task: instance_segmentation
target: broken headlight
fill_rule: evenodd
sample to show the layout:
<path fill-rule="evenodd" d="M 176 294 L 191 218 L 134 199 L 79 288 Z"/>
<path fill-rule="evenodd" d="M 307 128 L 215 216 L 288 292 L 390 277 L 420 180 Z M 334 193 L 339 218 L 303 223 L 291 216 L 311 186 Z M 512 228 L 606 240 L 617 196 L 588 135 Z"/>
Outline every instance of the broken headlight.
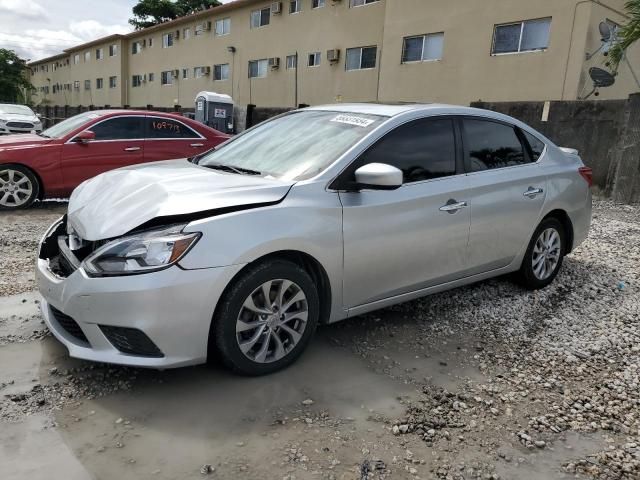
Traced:
<path fill-rule="evenodd" d="M 84 260 L 83 267 L 89 276 L 112 276 L 145 273 L 164 269 L 178 262 L 199 239 L 201 235 L 200 233 L 185 233 L 181 231 L 184 225 L 181 225 L 166 229 L 149 231 L 113 240 L 97 250 Z"/>

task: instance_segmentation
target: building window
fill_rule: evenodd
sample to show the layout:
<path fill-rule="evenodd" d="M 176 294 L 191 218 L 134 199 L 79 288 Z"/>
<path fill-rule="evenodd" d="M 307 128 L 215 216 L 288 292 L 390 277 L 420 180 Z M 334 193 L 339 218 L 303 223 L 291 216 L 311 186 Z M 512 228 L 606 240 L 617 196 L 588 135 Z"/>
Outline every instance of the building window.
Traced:
<path fill-rule="evenodd" d="M 110 77 L 109 78 L 109 88 L 116 88 L 117 86 L 117 78 L 116 76 L 112 76 Z"/>
<path fill-rule="evenodd" d="M 210 67 L 202 66 L 198 67 L 194 67 L 194 77 L 197 78 L 201 78 L 209 74 L 210 74 Z"/>
<path fill-rule="evenodd" d="M 289 12 L 290 14 L 294 14 L 300 12 L 302 7 L 301 0 L 292 0 L 290 1 Z"/>
<path fill-rule="evenodd" d="M 84 83 L 84 90 L 90 90 L 91 88 L 91 81 L 89 80 L 85 80 Z"/>
<path fill-rule="evenodd" d="M 182 79 L 188 79 L 189 77 L 189 69 L 187 68 L 183 68 L 182 71 Z M 196 76 L 195 73 L 196 69 L 194 69 L 194 77 Z"/>
<path fill-rule="evenodd" d="M 402 63 L 426 61 L 442 60 L 443 51 L 444 33 L 435 33 L 420 36 L 406 37 L 403 44 Z"/>
<path fill-rule="evenodd" d="M 377 47 L 363 47 L 347 49 L 346 56 L 346 71 L 354 70 L 371 69 L 376 67 Z"/>
<path fill-rule="evenodd" d="M 142 84 L 142 75 L 133 75 L 132 78 L 132 87 L 140 87 Z"/>
<path fill-rule="evenodd" d="M 290 55 L 286 57 L 286 69 L 293 69 L 297 68 L 297 55 L 293 54 L 295 55 Z"/>
<path fill-rule="evenodd" d="M 102 89 L 103 87 L 103 78 L 97 78 L 96 81 L 96 89 Z"/>
<path fill-rule="evenodd" d="M 517 53 L 521 52 L 543 50 L 548 48 L 551 18 L 545 18 L 541 19 L 529 20 L 516 23 L 500 25 L 495 25 L 492 50 L 492 54 Z"/>
<path fill-rule="evenodd" d="M 173 72 L 171 71 L 164 71 L 162 72 L 161 73 L 161 85 L 172 85 L 173 83 Z"/>
<path fill-rule="evenodd" d="M 228 80 L 229 78 L 229 64 L 217 64 L 219 65 L 214 65 L 214 80 L 219 81 L 224 80 Z"/>
<path fill-rule="evenodd" d="M 308 66 L 310 67 L 319 66 L 321 62 L 321 53 L 319 52 L 315 52 L 310 54 L 309 53 L 308 62 Z"/>
<path fill-rule="evenodd" d="M 191 28 L 188 27 L 183 29 L 183 38 L 184 40 L 188 40 L 191 36 Z M 196 29 L 196 33 L 197 35 L 197 31 Z"/>
<path fill-rule="evenodd" d="M 262 78 L 267 76 L 268 60 L 266 59 L 259 60 L 249 61 L 249 69 L 248 67 L 249 74 L 249 78 Z"/>
<path fill-rule="evenodd" d="M 380 0 L 350 0 L 350 6 L 353 7 L 357 7 L 378 2 Z"/>
<path fill-rule="evenodd" d="M 79 91 L 80 89 L 80 81 L 74 81 L 73 86 L 74 90 Z"/>
<path fill-rule="evenodd" d="M 312 0 L 312 9 L 315 9 L 320 8 L 325 6 L 325 0 Z"/>
<path fill-rule="evenodd" d="M 223 18 L 225 19 L 216 20 L 215 25 L 215 35 L 219 36 L 226 35 L 230 33 L 231 22 L 231 18 Z"/>
<path fill-rule="evenodd" d="M 198 24 L 197 24 L 195 28 L 195 35 L 198 36 L 202 35 L 206 32 L 204 31 L 210 30 L 210 22 L 206 22 Z"/>
<path fill-rule="evenodd" d="M 109 46 L 109 56 L 112 57 L 117 55 L 118 49 L 118 45 L 114 44 Z"/>
<path fill-rule="evenodd" d="M 102 48 L 98 48 L 100 49 L 96 49 L 95 54 L 96 52 L 96 60 L 102 60 L 104 57 L 104 52 Z"/>
<path fill-rule="evenodd" d="M 153 47 L 153 38 L 149 37 L 151 38 L 148 38 L 148 45 L 149 47 Z"/>
<path fill-rule="evenodd" d="M 162 38 L 163 42 L 163 48 L 168 48 L 172 46 L 173 46 L 173 40 L 174 42 L 173 33 L 166 33 L 168 34 L 163 34 Z"/>
<path fill-rule="evenodd" d="M 132 54 L 138 54 L 140 53 L 142 49 L 142 45 L 141 42 L 137 41 L 132 43 Z"/>
<path fill-rule="evenodd" d="M 148 80 L 149 82 L 153 82 L 155 79 L 155 74 L 153 73 L 149 73 L 148 76 Z"/>
<path fill-rule="evenodd" d="M 254 11 L 251 12 L 251 28 L 258 28 L 264 26 L 269 25 L 270 21 L 270 8 L 268 7 L 263 9 Z"/>
<path fill-rule="evenodd" d="M 84 62 L 89 62 L 91 59 L 91 53 L 92 52 L 88 51 L 84 53 Z"/>

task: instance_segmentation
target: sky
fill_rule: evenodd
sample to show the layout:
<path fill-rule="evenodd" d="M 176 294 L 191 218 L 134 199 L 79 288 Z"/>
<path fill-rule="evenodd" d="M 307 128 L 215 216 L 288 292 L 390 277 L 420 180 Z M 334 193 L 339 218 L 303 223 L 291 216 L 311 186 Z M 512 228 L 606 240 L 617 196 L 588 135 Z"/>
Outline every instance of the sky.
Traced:
<path fill-rule="evenodd" d="M 0 48 L 14 49 L 20 57 L 33 61 L 60 53 L 66 48 L 115 33 L 128 33 L 133 29 L 128 23 L 135 0 L 0 0 Z M 223 4 L 232 0 L 222 0 Z"/>

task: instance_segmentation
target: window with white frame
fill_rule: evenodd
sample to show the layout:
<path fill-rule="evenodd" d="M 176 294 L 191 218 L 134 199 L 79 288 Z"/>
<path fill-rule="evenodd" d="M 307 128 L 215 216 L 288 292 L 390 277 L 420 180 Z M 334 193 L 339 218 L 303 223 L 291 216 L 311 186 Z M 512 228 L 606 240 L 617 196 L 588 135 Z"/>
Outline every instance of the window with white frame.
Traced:
<path fill-rule="evenodd" d="M 443 55 L 444 33 L 443 32 L 409 37 L 405 37 L 403 42 L 402 63 L 407 63 L 416 62 L 441 60 Z"/>
<path fill-rule="evenodd" d="M 551 21 L 551 17 L 539 19 L 529 20 L 508 24 L 496 25 L 494 29 L 494 35 L 492 49 L 492 54 L 516 53 L 534 51 L 544 50 L 548 48 Z"/>
<path fill-rule="evenodd" d="M 320 8 L 325 6 L 325 0 L 312 0 L 312 9 L 315 9 Z"/>
<path fill-rule="evenodd" d="M 231 23 L 231 19 L 229 18 L 226 18 L 222 19 L 216 20 L 215 25 L 215 35 L 218 36 L 226 35 L 230 33 Z"/>
<path fill-rule="evenodd" d="M 214 65 L 214 80 L 218 81 L 227 80 L 229 79 L 229 64 L 217 64 L 219 65 Z"/>
<path fill-rule="evenodd" d="M 297 54 L 293 54 L 295 55 L 288 55 L 286 58 L 286 69 L 293 69 L 297 68 L 297 61 L 298 59 Z"/>
<path fill-rule="evenodd" d="M 191 36 L 191 28 L 189 27 L 183 29 L 183 34 L 182 38 L 185 40 L 188 40 Z"/>
<path fill-rule="evenodd" d="M 103 48 L 99 48 L 98 50 L 97 48 L 95 52 L 96 56 L 96 60 L 102 60 L 104 57 L 104 52 Z"/>
<path fill-rule="evenodd" d="M 249 78 L 262 78 L 267 76 L 268 63 L 268 59 L 257 60 L 249 61 L 248 70 Z"/>
<path fill-rule="evenodd" d="M 118 46 L 117 44 L 113 44 L 109 46 L 109 56 L 112 57 L 117 55 L 118 50 Z"/>
<path fill-rule="evenodd" d="M 350 0 L 350 6 L 352 7 L 356 7 L 374 3 L 378 2 L 380 0 Z"/>
<path fill-rule="evenodd" d="M 308 59 L 308 66 L 311 67 L 319 66 L 321 62 L 321 53 L 319 52 L 313 52 L 315 53 L 310 53 Z"/>
<path fill-rule="evenodd" d="M 77 80 L 73 82 L 73 87 L 75 91 L 76 89 L 76 91 L 80 90 L 80 81 Z"/>
<path fill-rule="evenodd" d="M 163 48 L 168 48 L 172 46 L 173 46 L 174 40 L 174 34 L 172 33 L 166 33 L 168 34 L 163 34 L 162 38 L 163 44 Z"/>
<path fill-rule="evenodd" d="M 97 78 L 96 81 L 96 89 L 102 89 L 103 87 L 103 78 Z"/>
<path fill-rule="evenodd" d="M 194 67 L 194 77 L 197 78 L 201 78 L 205 76 L 206 76 L 207 72 L 206 73 L 207 67 L 204 66 Z"/>
<path fill-rule="evenodd" d="M 172 85 L 173 83 L 173 72 L 171 71 L 164 71 L 162 72 L 161 73 L 161 85 Z"/>
<path fill-rule="evenodd" d="M 302 0 L 291 0 L 290 3 L 289 8 L 289 12 L 290 14 L 294 14 L 300 12 L 302 8 Z"/>
<path fill-rule="evenodd" d="M 252 11 L 251 14 L 251 28 L 257 28 L 269 25 L 270 21 L 270 15 L 271 11 L 269 7 L 258 10 Z"/>
<path fill-rule="evenodd" d="M 187 68 L 183 68 L 182 71 L 182 79 L 188 79 L 189 77 L 189 69 Z M 194 77 L 198 78 L 197 77 L 197 75 L 195 73 L 196 68 L 195 70 L 194 68 Z"/>
<path fill-rule="evenodd" d="M 116 88 L 117 86 L 117 77 L 115 76 L 110 76 L 109 79 L 109 88 Z"/>
<path fill-rule="evenodd" d="M 91 80 L 85 80 L 84 83 L 84 90 L 90 90 L 91 88 Z"/>
<path fill-rule="evenodd" d="M 91 53 L 92 52 L 88 51 L 84 53 L 84 60 L 85 62 L 89 62 L 91 59 Z"/>
<path fill-rule="evenodd" d="M 355 70 L 372 69 L 376 67 L 377 50 L 377 46 L 372 46 L 368 47 L 360 47 L 347 49 L 346 54 L 346 61 L 345 65 L 347 71 Z"/>
<path fill-rule="evenodd" d="M 142 50 L 142 46 L 141 42 L 137 41 L 136 41 L 132 43 L 132 54 L 139 54 Z"/>
<path fill-rule="evenodd" d="M 142 84 L 142 75 L 133 75 L 132 78 L 132 87 L 140 87 Z"/>

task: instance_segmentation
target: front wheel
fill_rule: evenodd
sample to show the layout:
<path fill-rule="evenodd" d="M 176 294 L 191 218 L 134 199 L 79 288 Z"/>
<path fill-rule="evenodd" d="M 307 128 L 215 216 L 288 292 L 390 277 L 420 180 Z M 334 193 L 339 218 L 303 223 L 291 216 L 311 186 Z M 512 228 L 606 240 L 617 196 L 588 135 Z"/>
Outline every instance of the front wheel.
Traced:
<path fill-rule="evenodd" d="M 29 207 L 37 197 L 39 193 L 39 184 L 37 179 L 33 173 L 28 169 L 19 165 L 0 165 L 0 210 L 10 210 Z"/>
<path fill-rule="evenodd" d="M 223 296 L 216 312 L 211 332 L 210 345 L 214 347 L 226 366 L 239 373 L 247 375 L 261 375 L 271 373 L 288 366 L 304 351 L 315 331 L 319 317 L 319 297 L 316 286 L 308 273 L 296 264 L 283 260 L 275 260 L 262 263 L 245 271 L 227 290 Z"/>
<path fill-rule="evenodd" d="M 560 270 L 566 250 L 566 236 L 562 223 L 554 218 L 547 218 L 538 226 L 533 235 L 525 255 L 518 275 L 520 283 L 527 288 L 532 289 L 544 288 L 554 280 Z"/>

